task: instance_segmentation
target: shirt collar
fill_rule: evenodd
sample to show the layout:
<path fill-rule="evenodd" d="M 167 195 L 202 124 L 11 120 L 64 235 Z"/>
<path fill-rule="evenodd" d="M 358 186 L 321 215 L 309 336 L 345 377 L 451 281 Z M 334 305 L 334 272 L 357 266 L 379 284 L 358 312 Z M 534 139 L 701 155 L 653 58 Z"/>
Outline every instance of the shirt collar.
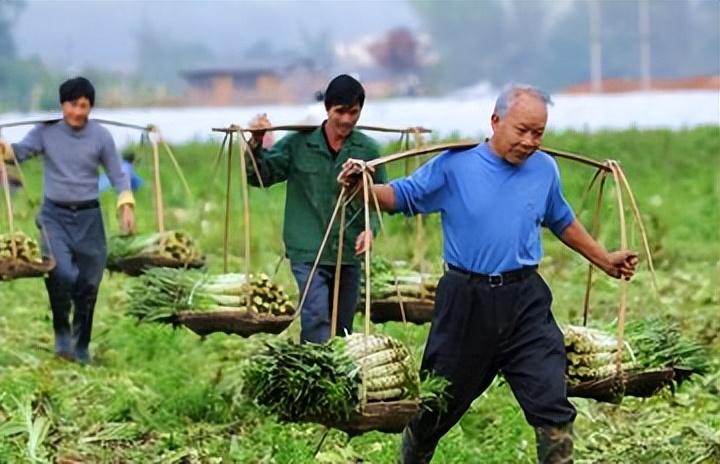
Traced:
<path fill-rule="evenodd" d="M 306 145 L 322 148 L 327 146 L 324 134 L 323 133 L 323 125 L 327 121 L 323 121 L 323 123 L 311 132 L 308 137 L 306 141 Z M 353 129 L 343 145 L 343 149 L 347 146 L 362 146 L 358 136 L 359 134 L 357 130 Z"/>
<path fill-rule="evenodd" d="M 513 166 L 506 161 L 500 156 L 494 152 L 490 145 L 489 141 L 487 141 L 477 146 L 476 150 L 482 157 L 491 163 L 498 166 Z"/>

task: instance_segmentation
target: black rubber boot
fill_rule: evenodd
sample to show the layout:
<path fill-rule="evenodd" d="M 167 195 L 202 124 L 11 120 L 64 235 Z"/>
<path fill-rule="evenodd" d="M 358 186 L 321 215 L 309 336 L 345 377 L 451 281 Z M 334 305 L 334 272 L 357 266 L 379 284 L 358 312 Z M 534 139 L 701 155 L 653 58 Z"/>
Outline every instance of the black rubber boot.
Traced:
<path fill-rule="evenodd" d="M 572 424 L 567 424 L 562 426 L 548 426 L 535 428 L 537 449 L 537 458 L 539 464 L 571 464 L 574 462 L 573 455 L 573 447 Z"/>
<path fill-rule="evenodd" d="M 429 449 L 421 447 L 409 427 L 406 426 L 403 432 L 402 441 L 401 454 L 399 462 L 401 464 L 429 464 L 431 461 L 435 450 L 435 446 L 433 446 Z"/>
<path fill-rule="evenodd" d="M 73 345 L 72 338 L 69 331 L 62 331 L 58 332 L 55 332 L 55 354 L 60 357 L 65 358 L 63 359 L 73 360 Z"/>

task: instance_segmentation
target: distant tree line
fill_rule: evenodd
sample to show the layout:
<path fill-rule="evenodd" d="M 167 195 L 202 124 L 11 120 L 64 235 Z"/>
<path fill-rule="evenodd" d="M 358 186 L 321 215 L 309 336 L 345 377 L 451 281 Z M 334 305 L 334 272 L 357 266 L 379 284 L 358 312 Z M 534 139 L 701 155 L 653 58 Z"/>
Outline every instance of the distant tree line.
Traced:
<path fill-rule="evenodd" d="M 589 17 L 591 0 L 574 0 L 563 9 L 551 1 L 509 0 L 411 0 L 412 5 L 438 51 L 440 59 L 425 77 L 436 91 L 444 91 L 486 80 L 496 85 L 511 81 L 533 83 L 552 91 L 561 89 L 569 85 L 590 80 L 590 48 Z M 720 73 L 720 3 L 716 0 L 648 0 L 650 30 L 651 74 L 653 78 L 667 78 Z M 603 78 L 640 78 L 640 63 L 639 0 L 599 0 L 601 32 Z"/>

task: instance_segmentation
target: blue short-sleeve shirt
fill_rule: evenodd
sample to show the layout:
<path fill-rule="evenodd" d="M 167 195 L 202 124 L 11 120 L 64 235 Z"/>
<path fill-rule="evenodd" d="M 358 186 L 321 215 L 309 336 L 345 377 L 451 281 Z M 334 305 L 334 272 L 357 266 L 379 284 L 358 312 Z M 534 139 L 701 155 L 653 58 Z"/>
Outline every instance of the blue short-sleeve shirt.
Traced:
<path fill-rule="evenodd" d="M 540 226 L 548 227 L 558 237 L 575 219 L 573 211 L 563 196 L 557 164 L 552 157 L 541 151 L 537 151 L 518 167 L 510 163 L 493 153 L 488 142 L 467 150 L 443 152 L 420 168 L 411 176 L 391 182 L 396 198 L 396 211 L 409 215 L 440 212 L 442 218 L 444 258 L 447 263 L 476 273 L 495 274 L 538 264 L 543 256 Z"/>

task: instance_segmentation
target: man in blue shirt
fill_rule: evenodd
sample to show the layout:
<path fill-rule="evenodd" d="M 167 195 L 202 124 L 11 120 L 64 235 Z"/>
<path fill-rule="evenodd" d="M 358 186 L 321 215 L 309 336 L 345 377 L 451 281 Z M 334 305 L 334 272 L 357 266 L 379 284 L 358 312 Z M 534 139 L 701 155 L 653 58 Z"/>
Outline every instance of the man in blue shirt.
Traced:
<path fill-rule="evenodd" d="M 514 85 L 505 89 L 498 98 L 491 119 L 493 135 L 488 142 L 464 151 L 443 152 L 409 177 L 372 187 L 382 209 L 409 215 L 441 212 L 444 239 L 444 258 L 448 268 L 438 285 L 433 319 L 422 362 L 422 370 L 442 375 L 450 381 L 448 409 L 443 412 L 423 410 L 406 428 L 403 435 L 402 463 L 429 463 L 441 437 L 457 423 L 474 400 L 486 390 L 498 372 L 502 372 L 524 412 L 526 419 L 536 430 L 538 460 L 542 463 L 572 463 L 573 446 L 571 429 L 576 413 L 567 396 L 565 380 L 566 358 L 562 334 L 551 313 L 552 294 L 536 269 L 542 257 L 540 226 L 547 227 L 566 244 L 611 276 L 628 279 L 634 274 L 638 254 L 627 250 L 608 252 L 587 233 L 563 197 L 558 168 L 550 156 L 538 150 L 545 130 L 549 97 L 534 87 Z M 364 163 L 349 160 L 339 178 L 340 183 L 350 186 L 356 181 L 354 174 L 363 169 Z"/>

